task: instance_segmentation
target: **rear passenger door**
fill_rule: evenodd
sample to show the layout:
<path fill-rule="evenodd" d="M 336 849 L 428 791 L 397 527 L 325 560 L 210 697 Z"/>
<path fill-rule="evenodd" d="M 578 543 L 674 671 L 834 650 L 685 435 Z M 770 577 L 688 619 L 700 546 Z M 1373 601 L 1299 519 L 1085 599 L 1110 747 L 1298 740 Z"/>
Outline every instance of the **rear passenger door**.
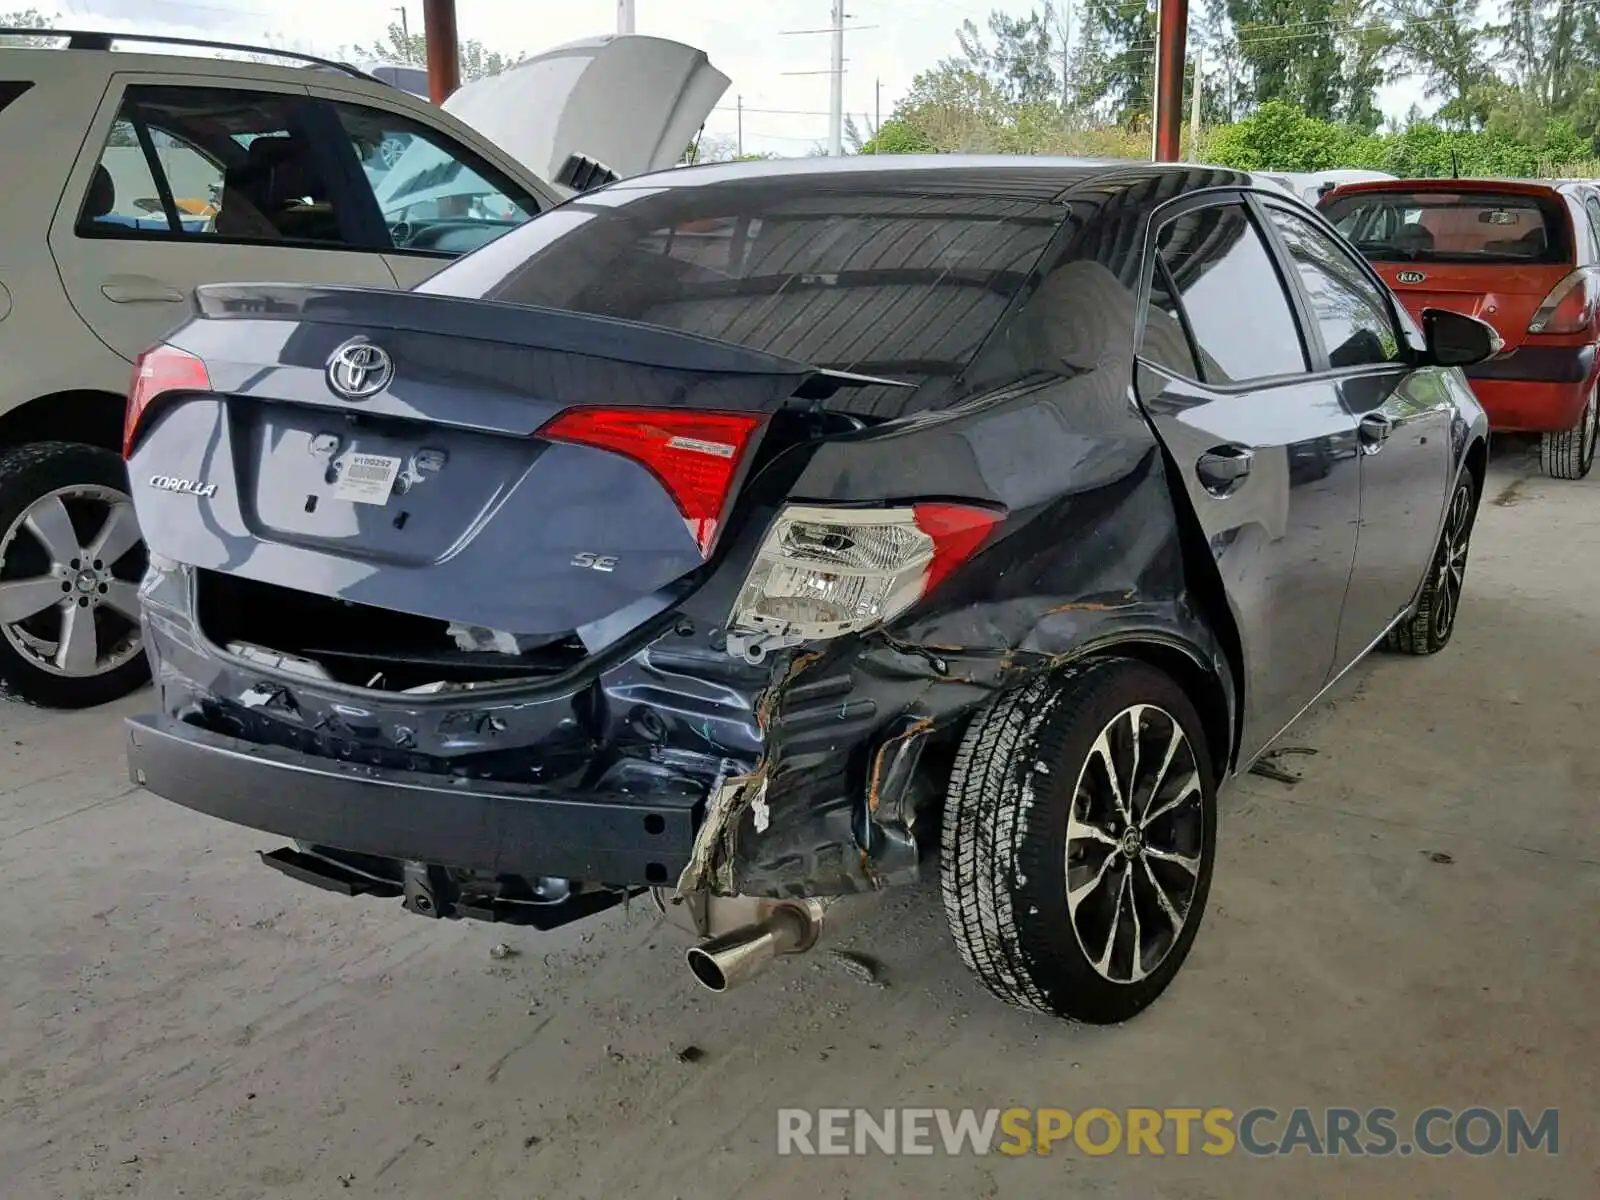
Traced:
<path fill-rule="evenodd" d="M 1310 362 L 1291 298 L 1257 222 L 1240 195 L 1162 211 L 1155 226 L 1137 384 L 1141 400 L 1180 472 L 1220 573 L 1241 637 L 1245 682 L 1241 762 L 1254 758 L 1322 689 L 1332 671 L 1360 514 L 1355 422 L 1333 383 L 1308 375 Z"/>
<path fill-rule="evenodd" d="M 52 223 L 49 242 L 70 301 L 87 326 L 116 353 L 129 360 L 160 339 L 188 315 L 188 299 L 195 285 L 213 282 L 268 280 L 393 288 L 396 280 L 379 253 L 361 244 L 371 240 L 351 209 L 325 138 L 316 129 L 306 88 L 217 77 L 125 73 L 114 76 Z"/>
<path fill-rule="evenodd" d="M 1336 671 L 1356 661 L 1411 603 L 1429 565 L 1437 537 L 1452 466 L 1453 373 L 1440 368 L 1413 369 L 1407 362 L 1408 350 L 1388 292 L 1365 263 L 1302 212 L 1264 200 L 1267 224 L 1293 267 L 1309 321 L 1313 356 L 1322 363 L 1357 428 L 1361 486 L 1359 533 L 1335 661 Z"/>

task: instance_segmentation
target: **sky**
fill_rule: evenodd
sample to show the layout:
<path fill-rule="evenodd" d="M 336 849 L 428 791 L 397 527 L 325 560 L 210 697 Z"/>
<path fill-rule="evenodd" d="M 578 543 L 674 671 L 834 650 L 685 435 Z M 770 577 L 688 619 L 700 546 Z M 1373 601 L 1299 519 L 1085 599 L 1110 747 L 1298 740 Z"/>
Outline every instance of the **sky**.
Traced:
<path fill-rule="evenodd" d="M 671 38 L 700 47 L 733 83 L 706 125 L 705 136 L 733 142 L 739 134 L 738 104 L 743 98 L 743 150 L 800 156 L 827 138 L 829 39 L 826 33 L 788 35 L 786 31 L 821 30 L 829 24 L 831 0 L 767 0 L 741 5 L 724 0 L 636 0 L 637 32 Z M 164 33 L 281 46 L 338 58 L 342 49 L 380 39 L 388 24 L 400 19 L 396 0 L 108 0 L 0 0 L 0 8 L 35 6 L 58 17 L 57 26 Z M 1033 8 L 1032 0 L 848 0 L 843 107 L 865 125 L 880 105 L 886 115 L 917 73 L 958 50 L 954 31 L 969 17 L 982 28 L 991 8 L 1024 14 Z M 616 0 L 457 0 L 459 36 L 503 53 L 538 52 L 576 39 L 616 31 Z M 1413 98 L 1404 90 L 1383 97 L 1388 111 L 1403 111 Z M 421 0 L 411 0 L 407 14 L 413 32 L 422 26 Z"/>

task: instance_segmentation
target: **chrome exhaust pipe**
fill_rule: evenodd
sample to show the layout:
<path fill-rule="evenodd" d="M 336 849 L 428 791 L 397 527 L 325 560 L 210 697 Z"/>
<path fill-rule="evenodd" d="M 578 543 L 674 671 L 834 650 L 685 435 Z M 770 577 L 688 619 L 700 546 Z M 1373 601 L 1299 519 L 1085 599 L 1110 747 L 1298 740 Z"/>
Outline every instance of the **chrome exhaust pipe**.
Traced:
<path fill-rule="evenodd" d="M 720 935 L 689 949 L 686 956 L 689 968 L 699 982 L 710 991 L 719 993 L 752 979 L 780 956 L 806 952 L 814 946 L 820 936 L 824 907 L 818 899 L 773 902 L 764 919 Z"/>

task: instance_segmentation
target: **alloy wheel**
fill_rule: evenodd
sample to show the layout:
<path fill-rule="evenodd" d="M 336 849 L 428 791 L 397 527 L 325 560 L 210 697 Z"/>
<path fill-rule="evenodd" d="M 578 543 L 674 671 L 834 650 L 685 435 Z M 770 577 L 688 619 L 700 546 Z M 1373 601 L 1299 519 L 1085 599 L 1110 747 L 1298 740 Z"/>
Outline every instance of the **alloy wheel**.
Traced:
<path fill-rule="evenodd" d="M 1100 731 L 1079 774 L 1067 826 L 1066 855 L 1067 909 L 1079 946 L 1098 974 L 1113 983 L 1135 984 L 1157 969 L 1176 943 L 1189 917 L 1200 879 L 1204 828 L 1203 794 L 1196 755 L 1181 726 L 1167 710 L 1140 703 L 1122 710 Z"/>
<path fill-rule="evenodd" d="M 43 495 L 26 508 L 0 536 L 0 634 L 22 658 L 51 674 L 81 678 L 106 674 L 130 662 L 141 650 L 138 581 L 145 565 L 141 537 L 132 502 L 124 492 L 94 483 L 58 488 Z"/>
<path fill-rule="evenodd" d="M 1473 513 L 1471 489 L 1459 486 L 1452 499 L 1441 539 L 1435 586 L 1436 596 L 1433 607 L 1434 636 L 1441 640 L 1449 636 L 1462 595 Z"/>

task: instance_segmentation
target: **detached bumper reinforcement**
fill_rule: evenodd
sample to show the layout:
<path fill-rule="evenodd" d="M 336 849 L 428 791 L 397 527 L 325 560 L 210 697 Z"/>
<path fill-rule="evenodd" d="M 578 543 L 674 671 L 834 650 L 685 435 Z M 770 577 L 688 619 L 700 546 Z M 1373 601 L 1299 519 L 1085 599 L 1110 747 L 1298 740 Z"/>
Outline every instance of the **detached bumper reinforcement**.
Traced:
<path fill-rule="evenodd" d="M 552 876 L 621 885 L 656 885 L 672 883 L 688 860 L 695 835 L 698 794 L 552 794 L 538 789 L 349 765 L 220 735 L 190 725 L 172 726 L 150 716 L 126 720 L 130 780 L 169 800 L 222 819 L 300 841 L 374 856 L 529 877 Z"/>

